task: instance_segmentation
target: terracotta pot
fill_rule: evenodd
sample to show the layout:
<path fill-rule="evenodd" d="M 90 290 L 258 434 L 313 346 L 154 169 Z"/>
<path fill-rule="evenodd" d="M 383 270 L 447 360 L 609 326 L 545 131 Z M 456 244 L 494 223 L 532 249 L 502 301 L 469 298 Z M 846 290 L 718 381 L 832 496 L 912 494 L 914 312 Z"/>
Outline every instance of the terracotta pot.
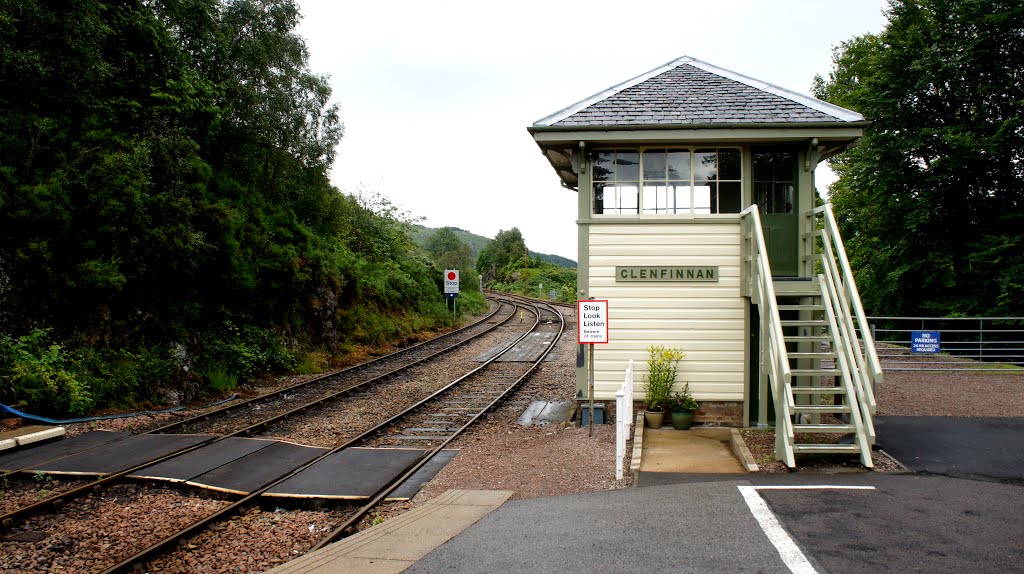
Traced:
<path fill-rule="evenodd" d="M 659 412 L 645 411 L 644 416 L 646 425 L 650 428 L 659 428 L 662 426 L 664 417 L 664 412 Z"/>
<path fill-rule="evenodd" d="M 688 430 L 691 426 L 696 411 L 680 411 L 671 413 L 672 425 L 675 430 Z"/>

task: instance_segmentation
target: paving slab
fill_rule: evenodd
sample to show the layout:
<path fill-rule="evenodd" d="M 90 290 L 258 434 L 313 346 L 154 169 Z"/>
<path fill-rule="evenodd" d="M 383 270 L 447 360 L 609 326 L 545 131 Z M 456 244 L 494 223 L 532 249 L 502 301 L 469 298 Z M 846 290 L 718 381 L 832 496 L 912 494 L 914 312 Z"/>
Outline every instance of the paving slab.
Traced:
<path fill-rule="evenodd" d="M 512 495 L 513 491 L 479 491 L 451 490 L 408 512 L 365 530 L 341 541 L 305 555 L 269 571 L 268 574 L 396 574 L 412 566 L 415 562 L 446 542 L 506 502 Z"/>
<path fill-rule="evenodd" d="M 728 443 L 717 439 L 703 436 L 697 431 L 684 431 L 664 427 L 655 429 L 644 429 L 642 460 L 639 469 L 641 473 L 657 472 L 672 473 L 730 473 L 743 474 L 747 472 L 734 455 Z"/>
<path fill-rule="evenodd" d="M 549 424 L 557 424 L 567 422 L 570 420 L 575 411 L 575 401 L 571 400 L 564 401 L 533 401 L 519 418 L 516 422 L 523 426 L 543 426 Z"/>
<path fill-rule="evenodd" d="M 92 431 L 78 436 L 27 449 L 9 453 L 0 456 L 0 470 L 9 471 L 27 468 L 72 454 L 88 450 L 96 447 L 132 436 L 129 432 Z"/>

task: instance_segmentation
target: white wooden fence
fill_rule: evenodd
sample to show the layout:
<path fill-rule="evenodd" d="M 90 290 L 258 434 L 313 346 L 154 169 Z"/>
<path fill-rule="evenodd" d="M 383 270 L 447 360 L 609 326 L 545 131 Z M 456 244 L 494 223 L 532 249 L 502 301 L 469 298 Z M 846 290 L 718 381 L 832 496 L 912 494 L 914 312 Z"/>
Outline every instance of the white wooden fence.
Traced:
<path fill-rule="evenodd" d="M 624 471 L 624 459 L 626 451 L 626 444 L 632 432 L 633 416 L 633 363 L 632 358 L 628 365 L 622 387 L 615 393 L 616 401 L 616 409 L 615 413 L 616 423 L 616 480 L 622 480 Z"/>

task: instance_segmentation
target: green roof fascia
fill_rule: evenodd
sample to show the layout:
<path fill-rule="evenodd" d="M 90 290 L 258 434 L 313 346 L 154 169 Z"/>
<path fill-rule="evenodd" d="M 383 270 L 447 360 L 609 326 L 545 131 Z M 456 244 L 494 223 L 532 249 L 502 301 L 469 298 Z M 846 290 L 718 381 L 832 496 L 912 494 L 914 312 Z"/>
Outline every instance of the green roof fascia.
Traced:
<path fill-rule="evenodd" d="M 590 143 L 626 143 L 697 142 L 705 141 L 742 143 L 798 141 L 816 138 L 822 141 L 852 141 L 862 136 L 864 128 L 870 125 L 870 121 L 855 122 L 740 124 L 724 124 L 718 123 L 677 125 L 602 126 L 580 127 L 531 126 L 526 128 L 538 145 L 562 143 L 573 144 L 582 141 Z"/>

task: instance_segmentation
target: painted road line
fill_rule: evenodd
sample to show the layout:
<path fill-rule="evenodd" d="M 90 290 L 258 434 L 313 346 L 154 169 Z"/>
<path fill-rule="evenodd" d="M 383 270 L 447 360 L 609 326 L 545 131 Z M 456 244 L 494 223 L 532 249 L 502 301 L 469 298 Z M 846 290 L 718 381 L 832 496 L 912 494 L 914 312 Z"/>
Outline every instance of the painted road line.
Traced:
<path fill-rule="evenodd" d="M 796 544 L 784 529 L 763 499 L 752 486 L 739 485 L 738 488 L 751 512 L 772 544 L 776 547 L 781 559 L 793 574 L 818 574 Z"/>
<path fill-rule="evenodd" d="M 876 486 L 860 486 L 838 485 L 761 485 L 750 487 L 756 490 L 876 490 Z"/>

